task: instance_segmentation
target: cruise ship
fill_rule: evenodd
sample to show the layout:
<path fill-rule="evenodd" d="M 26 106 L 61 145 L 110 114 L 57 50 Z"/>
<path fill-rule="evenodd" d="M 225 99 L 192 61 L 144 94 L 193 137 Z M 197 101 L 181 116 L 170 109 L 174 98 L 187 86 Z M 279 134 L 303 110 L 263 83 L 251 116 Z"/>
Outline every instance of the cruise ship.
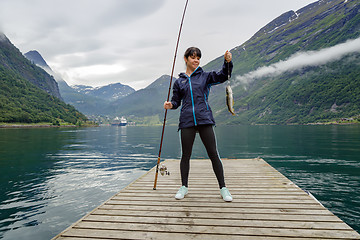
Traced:
<path fill-rule="evenodd" d="M 112 122 L 111 125 L 114 126 L 125 126 L 127 125 L 127 121 L 125 117 L 120 117 L 122 118 L 116 117 L 115 117 Z"/>

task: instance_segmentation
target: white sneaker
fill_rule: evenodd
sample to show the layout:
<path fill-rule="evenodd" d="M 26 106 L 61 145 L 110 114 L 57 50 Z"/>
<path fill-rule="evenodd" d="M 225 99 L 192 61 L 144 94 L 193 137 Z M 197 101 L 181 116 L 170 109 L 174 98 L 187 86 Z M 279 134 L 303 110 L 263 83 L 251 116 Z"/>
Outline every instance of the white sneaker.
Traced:
<path fill-rule="evenodd" d="M 188 192 L 188 188 L 184 186 L 180 187 L 180 188 L 175 196 L 176 199 L 179 200 L 183 199 L 187 194 Z"/>
<path fill-rule="evenodd" d="M 232 202 L 233 200 L 232 196 L 229 191 L 226 187 L 222 187 L 224 188 L 221 188 L 220 192 L 222 197 L 224 201 L 228 202 Z"/>

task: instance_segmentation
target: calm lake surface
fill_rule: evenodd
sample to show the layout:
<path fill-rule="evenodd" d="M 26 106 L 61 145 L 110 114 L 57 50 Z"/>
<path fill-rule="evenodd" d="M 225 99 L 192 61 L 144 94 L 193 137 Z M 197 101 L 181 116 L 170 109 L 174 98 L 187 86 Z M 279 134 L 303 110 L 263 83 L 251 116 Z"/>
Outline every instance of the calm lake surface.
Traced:
<path fill-rule="evenodd" d="M 161 127 L 129 127 L 122 127 L 25 129 L 0 129 L 0 239 L 18 240 L 25 239 L 50 239 L 112 196 L 151 168 L 156 164 L 161 133 Z M 360 126 L 351 125 L 347 126 L 219 126 L 215 128 L 221 158 L 250 158 L 261 157 L 303 189 L 309 190 L 320 202 L 353 228 L 360 232 Z M 178 127 L 166 126 L 162 155 L 162 159 L 180 157 Z M 206 153 L 198 137 L 193 150 L 193 158 L 207 158 Z"/>

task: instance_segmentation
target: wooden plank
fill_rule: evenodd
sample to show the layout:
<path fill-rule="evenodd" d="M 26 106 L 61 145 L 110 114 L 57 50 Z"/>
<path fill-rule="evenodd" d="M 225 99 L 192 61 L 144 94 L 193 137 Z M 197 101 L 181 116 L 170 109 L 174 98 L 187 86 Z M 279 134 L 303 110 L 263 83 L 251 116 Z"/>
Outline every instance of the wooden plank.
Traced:
<path fill-rule="evenodd" d="M 271 227 L 267 228 L 263 227 L 225 226 L 216 226 L 218 225 L 206 226 L 196 225 L 193 223 L 186 225 L 174 224 L 176 225 L 168 224 L 159 224 L 153 223 L 149 224 L 135 223 L 123 223 L 121 224 L 109 222 L 94 222 L 82 221 L 76 225 L 76 228 L 94 230 L 126 230 L 156 232 L 173 232 L 195 234 L 193 233 L 200 234 L 206 232 L 206 234 L 236 235 L 263 236 L 290 237 L 297 237 L 301 234 L 302 237 L 324 238 L 328 239 L 335 238 L 343 238 L 348 239 L 356 236 L 352 231 L 344 230 L 329 231 L 328 229 L 313 229 L 309 228 L 305 229 L 290 228 L 292 229 L 274 228 Z M 217 225 L 217 222 L 213 223 Z"/>
<path fill-rule="evenodd" d="M 347 230 L 352 229 L 341 222 L 312 222 L 272 220 L 266 220 L 262 219 L 258 220 L 238 219 L 227 219 L 219 218 L 221 219 L 211 218 L 177 218 L 161 217 L 157 216 L 156 220 L 153 216 L 142 216 L 139 220 L 139 216 L 118 216 L 96 215 L 91 215 L 87 217 L 87 219 L 83 221 L 94 222 L 128 223 L 158 224 L 185 225 L 191 224 L 193 225 L 210 226 L 214 226 L 214 222 L 218 226 L 246 227 L 270 228 L 299 229 L 313 229 L 342 230 L 346 229 Z"/>
<path fill-rule="evenodd" d="M 172 209 L 165 212 L 161 211 L 162 210 L 156 212 L 157 209 L 153 210 L 144 208 L 136 208 L 124 207 L 124 209 L 99 209 L 92 213 L 95 215 L 120 216 L 136 216 L 140 217 L 145 216 L 161 217 L 198 218 L 203 218 L 234 219 L 257 220 L 282 220 L 286 219 L 287 221 L 322 222 L 342 222 L 337 218 L 333 215 L 325 212 L 315 211 L 313 215 L 310 210 L 300 210 L 294 211 L 282 212 L 282 209 L 278 210 L 266 209 L 253 209 L 245 211 L 235 211 L 231 212 L 230 210 L 221 212 L 217 211 L 207 211 L 210 209 L 201 209 L 204 211 L 196 211 L 191 209 L 181 208 Z"/>
<path fill-rule="evenodd" d="M 203 233 L 204 234 L 193 234 L 174 232 L 158 232 L 142 231 L 120 230 L 113 231 L 105 230 L 78 229 L 74 228 L 65 233 L 61 236 L 59 236 L 58 240 L 82 240 L 87 239 L 97 240 L 101 239 L 105 240 L 120 239 L 159 239 L 184 240 L 182 239 L 203 240 L 213 240 L 217 239 L 236 240 L 299 240 L 303 240 L 306 238 L 297 238 L 275 237 L 268 236 L 264 237 L 262 236 L 236 235 L 211 235 Z M 89 235 L 94 236 L 89 238 Z"/>
<path fill-rule="evenodd" d="M 276 208 L 283 209 L 281 208 L 294 209 L 322 209 L 322 206 L 321 206 L 315 202 L 311 204 L 291 204 L 285 203 L 281 204 L 263 203 L 259 204 L 255 203 L 241 203 L 235 202 L 231 203 L 225 202 L 220 202 L 215 203 L 211 202 L 199 202 L 195 201 L 191 202 L 187 201 L 181 201 L 181 203 L 176 203 L 177 205 L 186 207 L 187 206 L 194 206 L 195 203 L 198 208 L 204 207 L 225 208 L 233 208 L 237 207 L 246 208 Z M 130 201 L 109 200 L 107 204 L 118 205 L 133 205 L 140 206 L 144 205 L 149 206 L 160 206 L 165 207 L 174 205 L 175 202 L 171 201 L 171 202 L 160 201 L 162 202 L 148 201 Z M 219 200 L 223 200 L 220 198 L 219 196 Z"/>
<path fill-rule="evenodd" d="M 265 200 L 267 204 L 309 204 L 315 205 L 314 200 L 308 198 L 304 199 L 295 198 L 291 199 L 274 199 L 276 198 L 270 199 L 266 199 L 262 198 L 262 199 L 257 198 L 253 199 L 243 199 L 235 198 L 234 203 L 243 203 L 241 204 L 249 203 L 247 204 L 256 203 L 264 203 Z M 120 201 L 124 201 L 145 202 L 149 201 L 153 202 L 156 201 L 160 198 L 156 196 L 134 196 L 126 195 L 124 196 L 115 196 L 112 200 L 120 202 Z M 220 193 L 219 196 L 208 195 L 206 198 L 202 194 L 202 199 L 195 196 L 188 196 L 181 201 L 184 202 L 192 202 L 219 203 Z M 173 202 L 174 195 L 169 196 L 162 196 L 162 199 Z M 233 194 L 234 198 L 238 195 Z"/>
<path fill-rule="evenodd" d="M 285 196 L 306 196 L 308 197 L 305 192 L 293 191 L 282 191 L 278 190 L 266 189 L 265 191 L 261 189 L 259 190 L 248 190 L 244 191 L 231 189 L 231 194 L 235 194 L 239 196 L 262 196 L 266 195 L 279 196 L 287 195 Z M 145 189 L 137 189 L 135 190 L 124 190 L 124 192 L 137 194 L 138 193 L 151 193 L 152 191 L 153 190 Z M 171 191 L 173 197 L 178 189 L 163 189 L 159 190 L 155 190 L 159 193 L 168 193 Z M 210 192 L 208 191 L 202 190 L 204 191 L 198 190 L 196 191 L 192 189 L 191 192 L 197 194 L 205 195 L 210 194 Z M 215 193 L 216 192 L 211 192 L 211 193 Z"/>
<path fill-rule="evenodd" d="M 196 214 L 199 213 L 203 214 L 208 213 L 206 216 L 210 218 L 213 214 L 215 218 L 218 217 L 224 218 L 224 216 L 220 216 L 217 214 L 224 213 L 228 213 L 225 217 L 231 217 L 234 215 L 239 217 L 243 217 L 246 215 L 251 216 L 260 215 L 270 217 L 274 217 L 278 215 L 302 215 L 306 217 L 309 216 L 316 216 L 316 217 L 320 215 L 333 217 L 333 214 L 325 209 L 289 209 L 283 208 L 279 209 L 269 208 L 218 208 L 216 209 L 208 207 L 199 208 L 195 206 L 188 207 L 176 206 L 170 206 L 165 208 L 161 206 L 139 206 L 117 205 L 107 205 L 107 204 L 100 207 L 92 213 L 95 214 L 109 214 L 115 214 L 120 215 L 127 214 L 127 210 L 130 214 L 133 211 L 140 216 L 143 212 L 147 216 L 149 215 L 158 214 L 158 216 L 167 214 L 168 213 L 175 213 L 181 216 L 185 211 L 188 217 L 190 214 L 194 214 L 194 216 L 204 218 L 204 215 Z M 339 221 L 339 219 L 335 217 L 335 221 Z M 309 218 L 312 220 L 314 218 Z"/>
<path fill-rule="evenodd" d="M 166 164 L 171 173 L 169 176 L 159 176 L 157 190 L 152 190 L 154 175 L 154 168 L 138 179 L 73 225 L 54 238 L 58 240 L 111 239 L 199 239 L 203 240 L 212 239 L 335 239 L 360 239 L 360 235 L 356 232 L 285 177 L 261 159 L 223 160 L 226 182 L 234 198 L 234 202 L 228 203 L 224 202 L 220 197 L 218 185 L 209 160 L 191 160 L 191 167 L 189 181 L 189 194 L 181 201 L 175 200 L 174 196 L 180 185 L 179 160 L 166 160 Z"/>
<path fill-rule="evenodd" d="M 249 199 L 279 199 L 290 199 L 295 200 L 308 199 L 308 195 L 307 194 L 297 195 L 289 195 L 291 194 L 283 195 L 277 195 L 271 194 L 273 195 L 257 194 L 251 194 L 253 195 L 245 194 L 236 194 L 232 193 L 232 195 L 236 195 L 237 197 L 241 197 L 242 200 Z M 166 192 L 162 193 L 152 191 L 144 192 L 138 192 L 134 191 L 132 192 L 126 191 L 121 192 L 121 196 L 125 198 L 128 197 L 133 197 L 135 192 L 137 197 L 154 197 L 154 196 L 163 198 L 164 197 L 174 197 L 175 194 Z M 211 198 L 218 197 L 218 194 L 213 193 L 213 194 L 209 193 L 206 193 L 202 194 L 202 197 L 207 198 Z"/>

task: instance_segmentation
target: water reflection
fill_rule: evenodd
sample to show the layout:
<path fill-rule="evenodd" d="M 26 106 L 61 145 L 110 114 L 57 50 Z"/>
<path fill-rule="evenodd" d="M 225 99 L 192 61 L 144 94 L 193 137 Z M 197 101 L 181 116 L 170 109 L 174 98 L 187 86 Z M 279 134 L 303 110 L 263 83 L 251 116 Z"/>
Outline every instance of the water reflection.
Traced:
<path fill-rule="evenodd" d="M 146 131 L 143 135 L 136 134 L 128 139 L 127 128 L 93 128 L 87 129 L 7 129 L 1 132 L 0 142 L 1 146 L 1 188 L 4 194 L 1 195 L 0 236 L 6 239 L 49 239 L 104 201 L 144 173 L 154 165 L 154 155 L 148 150 L 156 148 L 151 144 L 153 135 Z M 147 144 L 140 144 L 143 140 Z"/>
<path fill-rule="evenodd" d="M 2 194 L 0 198 L 0 238 L 9 239 L 49 239 L 67 227 L 151 168 L 156 164 L 161 133 L 161 127 L 103 127 L 99 128 L 75 129 L 0 129 L 0 174 Z M 360 186 L 360 126 L 219 126 L 215 128 L 219 151 L 222 158 L 254 158 L 260 156 L 302 188 L 308 190 L 327 207 L 353 227 L 360 231 L 360 224 L 357 216 L 360 211 L 360 198 L 357 192 Z M 179 158 L 181 154 L 177 127 L 166 127 L 162 152 L 162 159 L 171 158 Z M 193 147 L 193 158 L 207 158 L 206 152 L 198 136 Z"/>

